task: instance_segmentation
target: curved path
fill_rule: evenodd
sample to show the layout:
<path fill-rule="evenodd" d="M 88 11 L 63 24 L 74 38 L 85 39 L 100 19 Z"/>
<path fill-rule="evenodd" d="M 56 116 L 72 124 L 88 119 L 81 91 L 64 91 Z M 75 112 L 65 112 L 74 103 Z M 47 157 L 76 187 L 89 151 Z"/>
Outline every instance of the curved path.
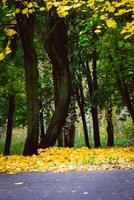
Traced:
<path fill-rule="evenodd" d="M 0 174 L 0 200 L 134 200 L 134 170 L 115 170 L 111 171 L 99 171 L 79 172 L 57 173 L 44 172 L 40 172 L 20 173 L 15 175 L 11 175 L 3 173 Z"/>

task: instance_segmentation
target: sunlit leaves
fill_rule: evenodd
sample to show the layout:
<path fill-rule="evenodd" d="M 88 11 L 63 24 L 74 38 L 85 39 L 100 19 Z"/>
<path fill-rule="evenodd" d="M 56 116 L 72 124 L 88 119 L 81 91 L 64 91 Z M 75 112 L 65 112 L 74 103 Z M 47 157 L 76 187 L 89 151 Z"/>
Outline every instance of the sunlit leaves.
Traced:
<path fill-rule="evenodd" d="M 7 6 L 7 0 L 2 0 L 2 5 L 4 10 Z"/>
<path fill-rule="evenodd" d="M 5 49 L 5 54 L 7 55 L 11 53 L 11 50 L 9 46 L 8 45 Z"/>
<path fill-rule="evenodd" d="M 19 14 L 21 13 L 29 17 L 29 15 L 34 14 L 39 15 L 40 11 L 41 12 L 47 11 L 46 12 L 52 8 L 55 7 L 56 10 L 59 16 L 64 18 L 71 14 L 74 10 L 78 11 L 81 15 L 82 11 L 88 14 L 89 12 L 90 18 L 89 16 L 89 21 L 91 21 L 91 18 L 95 19 L 99 19 L 101 24 L 105 26 L 104 28 L 109 30 L 114 29 L 120 27 L 120 32 L 124 38 L 125 39 L 130 38 L 134 33 L 134 20 L 133 22 L 134 14 L 134 1 L 132 0 L 108 1 L 110 0 L 104 1 L 106 0 L 87 0 L 89 1 L 81 0 L 44 0 L 40 3 L 37 1 L 20 0 L 16 0 L 16 2 L 22 4 L 20 5 L 22 6 L 18 7 L 13 6 L 10 8 L 7 7 L 7 2 L 6 0 L 2 0 L 2 5 L 3 5 L 2 9 L 5 13 L 3 18 L 7 19 L 8 18 L 15 18 L 15 14 Z M 8 31 L 7 35 L 11 37 L 15 34 L 13 31 Z M 2 51 L 0 55 L 0 60 L 3 60 L 5 54 Z M 101 29 L 94 30 L 97 34 L 101 33 Z M 124 16 L 124 20 L 123 22 L 118 18 L 122 16 Z M 125 20 L 128 19 L 128 21 Z M 128 17 L 125 16 L 130 16 Z"/>
<path fill-rule="evenodd" d="M 125 39 L 126 39 L 133 35 L 134 33 L 134 21 L 130 22 L 127 22 L 125 27 L 122 29 L 121 34 L 127 34 L 125 35 Z"/>
<path fill-rule="evenodd" d="M 16 14 L 20 13 L 20 9 L 18 7 L 15 11 Z"/>
<path fill-rule="evenodd" d="M 0 61 L 2 61 L 6 56 L 7 55 L 11 53 L 11 50 L 9 46 L 10 43 L 8 43 L 4 50 L 2 50 L 4 51 L 0 53 Z"/>
<path fill-rule="evenodd" d="M 2 53 L 4 52 L 0 53 L 0 61 L 4 59 L 5 57 L 4 53 Z"/>
<path fill-rule="evenodd" d="M 92 9 L 94 8 L 95 0 L 88 0 L 87 5 L 88 6 Z"/>
<path fill-rule="evenodd" d="M 10 37 L 14 36 L 17 32 L 13 29 L 7 29 L 6 31 L 6 35 Z"/>
<path fill-rule="evenodd" d="M 19 155 L 7 156 L 0 156 L 0 172 L 5 172 L 14 173 L 26 171 L 60 171 L 81 170 L 103 169 L 120 168 L 134 168 L 134 150 L 133 146 L 129 147 L 124 147 L 100 149 L 95 149 L 89 150 L 89 149 L 84 147 L 84 148 L 51 148 L 43 150 L 43 149 L 39 150 L 39 154 L 38 156 L 34 155 L 30 157 L 18 156 Z"/>
<path fill-rule="evenodd" d="M 116 28 L 117 26 L 116 21 L 110 18 L 111 19 L 107 19 L 106 22 L 107 26 L 111 28 Z"/>
<path fill-rule="evenodd" d="M 114 12 L 115 11 L 115 7 L 108 1 L 105 1 L 105 6 L 106 8 L 105 9 L 110 12 Z"/>

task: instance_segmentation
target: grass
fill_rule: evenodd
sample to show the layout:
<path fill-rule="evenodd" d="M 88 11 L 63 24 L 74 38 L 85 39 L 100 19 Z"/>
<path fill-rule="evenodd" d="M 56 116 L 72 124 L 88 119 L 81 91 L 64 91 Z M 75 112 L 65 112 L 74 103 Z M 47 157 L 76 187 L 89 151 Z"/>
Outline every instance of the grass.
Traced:
<path fill-rule="evenodd" d="M 22 154 L 23 149 L 25 141 L 26 135 L 26 129 L 18 128 L 14 128 L 16 129 L 13 129 L 12 137 L 11 150 L 11 154 Z M 2 153 L 4 149 L 5 139 L 5 134 L 3 133 L 1 138 L 0 139 L 0 154 Z"/>
<path fill-rule="evenodd" d="M 115 132 L 115 146 L 124 146 L 133 145 L 134 143 L 134 138 L 133 134 L 134 130 L 130 119 L 127 120 L 122 127 L 121 132 L 119 128 L 115 126 L 116 127 Z M 25 141 L 26 135 L 26 128 L 17 128 L 13 129 L 13 134 L 11 148 L 11 154 L 15 155 L 16 154 L 22 154 L 23 149 Z M 75 147 L 80 148 L 85 146 L 84 136 L 83 132 L 82 125 L 83 124 L 79 123 L 77 124 L 76 125 L 76 130 L 75 143 Z M 100 129 L 101 141 L 102 147 L 106 147 L 107 145 L 107 135 L 103 126 Z M 0 139 L 0 154 L 2 154 L 4 148 L 5 140 L 5 133 L 3 133 Z M 93 138 L 93 133 L 91 132 L 89 136 L 89 139 L 90 145 L 93 149 L 94 145 Z"/>

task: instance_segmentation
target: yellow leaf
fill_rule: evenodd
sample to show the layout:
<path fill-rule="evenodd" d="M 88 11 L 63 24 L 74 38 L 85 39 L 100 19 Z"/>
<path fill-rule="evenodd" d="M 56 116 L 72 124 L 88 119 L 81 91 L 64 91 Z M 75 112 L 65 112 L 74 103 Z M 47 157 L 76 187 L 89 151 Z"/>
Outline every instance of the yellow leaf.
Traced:
<path fill-rule="evenodd" d="M 106 15 L 101 15 L 100 18 L 101 20 L 105 20 L 106 19 Z"/>
<path fill-rule="evenodd" d="M 0 61 L 4 59 L 5 57 L 6 56 L 2 53 L 0 53 Z"/>
<path fill-rule="evenodd" d="M 44 7 L 40 7 L 39 10 L 41 11 L 45 11 L 45 8 Z"/>
<path fill-rule="evenodd" d="M 33 6 L 33 4 L 31 2 L 28 4 L 28 8 L 32 8 Z"/>
<path fill-rule="evenodd" d="M 88 0 L 87 5 L 88 6 L 92 9 L 94 8 L 94 6 L 95 0 Z"/>
<path fill-rule="evenodd" d="M 11 37 L 17 33 L 14 29 L 7 29 L 6 31 L 6 35 L 10 37 Z"/>
<path fill-rule="evenodd" d="M 28 13 L 33 13 L 34 11 L 34 9 L 30 9 L 29 8 Z"/>
<path fill-rule="evenodd" d="M 106 20 L 106 23 L 109 28 L 116 28 L 117 26 L 116 21 L 111 18 L 110 18 Z"/>
<path fill-rule="evenodd" d="M 11 49 L 7 46 L 5 49 L 5 54 L 7 55 L 11 53 Z"/>
<path fill-rule="evenodd" d="M 99 29 L 95 30 L 95 33 L 100 33 L 101 31 L 102 30 Z"/>
<path fill-rule="evenodd" d="M 22 14 L 28 14 L 28 8 L 25 8 L 22 10 Z"/>
<path fill-rule="evenodd" d="M 20 9 L 18 7 L 15 11 L 16 14 L 20 13 Z"/>
<path fill-rule="evenodd" d="M 2 0 L 2 1 L 3 6 L 2 4 L 3 8 L 4 10 L 7 6 L 7 0 Z"/>

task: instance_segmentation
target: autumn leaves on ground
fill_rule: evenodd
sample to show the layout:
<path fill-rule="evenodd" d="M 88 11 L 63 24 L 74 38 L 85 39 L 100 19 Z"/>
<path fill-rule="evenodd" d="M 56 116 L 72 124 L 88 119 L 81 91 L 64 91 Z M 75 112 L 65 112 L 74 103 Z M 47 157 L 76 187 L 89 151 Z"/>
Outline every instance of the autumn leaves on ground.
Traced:
<path fill-rule="evenodd" d="M 130 169 L 134 168 L 134 146 L 130 146 L 128 147 L 117 147 L 111 148 L 89 149 L 85 147 L 81 148 L 57 148 L 57 147 L 45 149 L 40 149 L 38 155 L 35 155 L 26 157 L 18 155 L 4 156 L 0 155 L 0 172 L 7 172 L 12 174 L 13 173 L 33 171 L 52 171 L 56 172 L 71 171 L 73 170 L 76 171 L 98 170 L 98 169 L 102 170 L 121 169 Z"/>

